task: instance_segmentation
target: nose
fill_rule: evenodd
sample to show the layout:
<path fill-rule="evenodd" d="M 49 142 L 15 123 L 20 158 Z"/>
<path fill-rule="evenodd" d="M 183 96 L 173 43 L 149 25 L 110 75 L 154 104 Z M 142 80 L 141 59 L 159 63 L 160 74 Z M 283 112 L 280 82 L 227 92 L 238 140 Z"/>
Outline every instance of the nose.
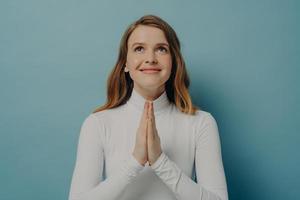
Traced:
<path fill-rule="evenodd" d="M 146 56 L 145 63 L 152 65 L 157 64 L 157 60 L 156 57 L 155 52 L 151 51 L 152 52 L 148 52 L 148 54 Z"/>

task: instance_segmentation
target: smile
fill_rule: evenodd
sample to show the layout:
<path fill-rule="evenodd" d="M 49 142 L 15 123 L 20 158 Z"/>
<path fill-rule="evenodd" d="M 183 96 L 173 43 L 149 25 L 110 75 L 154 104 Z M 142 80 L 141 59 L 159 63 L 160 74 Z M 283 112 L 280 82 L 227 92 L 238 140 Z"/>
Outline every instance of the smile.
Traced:
<path fill-rule="evenodd" d="M 158 73 L 162 70 L 158 69 L 145 69 L 143 70 L 139 70 L 143 73 L 148 74 Z"/>
<path fill-rule="evenodd" d="M 139 70 L 143 73 L 148 74 L 153 74 L 158 73 L 162 70 L 160 68 L 154 67 L 147 67 L 149 68 L 145 67 L 143 67 Z"/>

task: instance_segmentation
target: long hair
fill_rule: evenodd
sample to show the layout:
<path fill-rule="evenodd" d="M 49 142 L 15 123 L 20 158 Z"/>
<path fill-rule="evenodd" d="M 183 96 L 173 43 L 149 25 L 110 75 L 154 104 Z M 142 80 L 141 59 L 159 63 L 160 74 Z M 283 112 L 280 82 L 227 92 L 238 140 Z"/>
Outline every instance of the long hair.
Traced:
<path fill-rule="evenodd" d="M 107 80 L 107 102 L 102 106 L 92 112 L 95 113 L 103 110 L 117 107 L 125 104 L 130 97 L 133 89 L 133 82 L 129 74 L 124 72 L 128 49 L 128 39 L 136 27 L 140 25 L 152 26 L 161 29 L 164 33 L 170 47 L 172 63 L 171 74 L 168 80 L 166 81 L 165 86 L 166 93 L 169 101 L 175 104 L 180 111 L 194 116 L 198 107 L 193 105 L 188 89 L 190 82 L 186 69 L 184 60 L 180 50 L 180 42 L 175 32 L 172 27 L 158 16 L 150 15 L 145 15 L 133 23 L 128 27 L 123 35 L 120 43 L 118 59 Z"/>

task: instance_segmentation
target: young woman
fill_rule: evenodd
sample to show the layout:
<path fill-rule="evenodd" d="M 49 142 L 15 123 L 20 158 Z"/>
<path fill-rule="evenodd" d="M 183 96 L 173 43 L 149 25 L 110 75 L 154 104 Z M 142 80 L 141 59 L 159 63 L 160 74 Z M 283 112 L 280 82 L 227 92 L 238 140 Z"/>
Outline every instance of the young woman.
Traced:
<path fill-rule="evenodd" d="M 180 50 L 180 44 L 176 34 L 169 24 L 157 16 L 148 15 L 141 18 L 129 26 L 122 38 L 117 62 L 108 80 L 107 101 L 105 105 L 97 109 L 86 118 L 82 125 L 78 144 L 77 157 L 70 190 L 69 200 L 210 200 L 228 200 L 226 180 L 223 167 L 220 142 L 217 124 L 213 116 L 209 113 L 196 108 L 192 103 L 188 90 L 189 80 Z"/>

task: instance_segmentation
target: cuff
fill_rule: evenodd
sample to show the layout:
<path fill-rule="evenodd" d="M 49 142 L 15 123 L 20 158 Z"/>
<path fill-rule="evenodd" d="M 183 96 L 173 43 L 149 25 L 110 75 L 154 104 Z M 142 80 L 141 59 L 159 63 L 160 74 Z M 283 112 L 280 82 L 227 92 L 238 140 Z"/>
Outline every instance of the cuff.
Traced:
<path fill-rule="evenodd" d="M 163 151 L 160 156 L 158 158 L 151 166 L 151 168 L 155 170 L 156 169 L 166 160 L 169 158 L 167 156 Z"/>
<path fill-rule="evenodd" d="M 131 153 L 128 160 L 129 165 L 133 168 L 132 169 L 138 172 L 142 170 L 144 167 L 144 166 L 139 163 Z"/>
<path fill-rule="evenodd" d="M 139 163 L 133 156 L 134 155 L 130 155 L 127 160 L 126 160 L 124 164 L 126 164 L 123 167 L 123 173 L 127 178 L 127 179 L 129 182 L 134 178 L 141 172 L 144 167 L 144 166 Z"/>

